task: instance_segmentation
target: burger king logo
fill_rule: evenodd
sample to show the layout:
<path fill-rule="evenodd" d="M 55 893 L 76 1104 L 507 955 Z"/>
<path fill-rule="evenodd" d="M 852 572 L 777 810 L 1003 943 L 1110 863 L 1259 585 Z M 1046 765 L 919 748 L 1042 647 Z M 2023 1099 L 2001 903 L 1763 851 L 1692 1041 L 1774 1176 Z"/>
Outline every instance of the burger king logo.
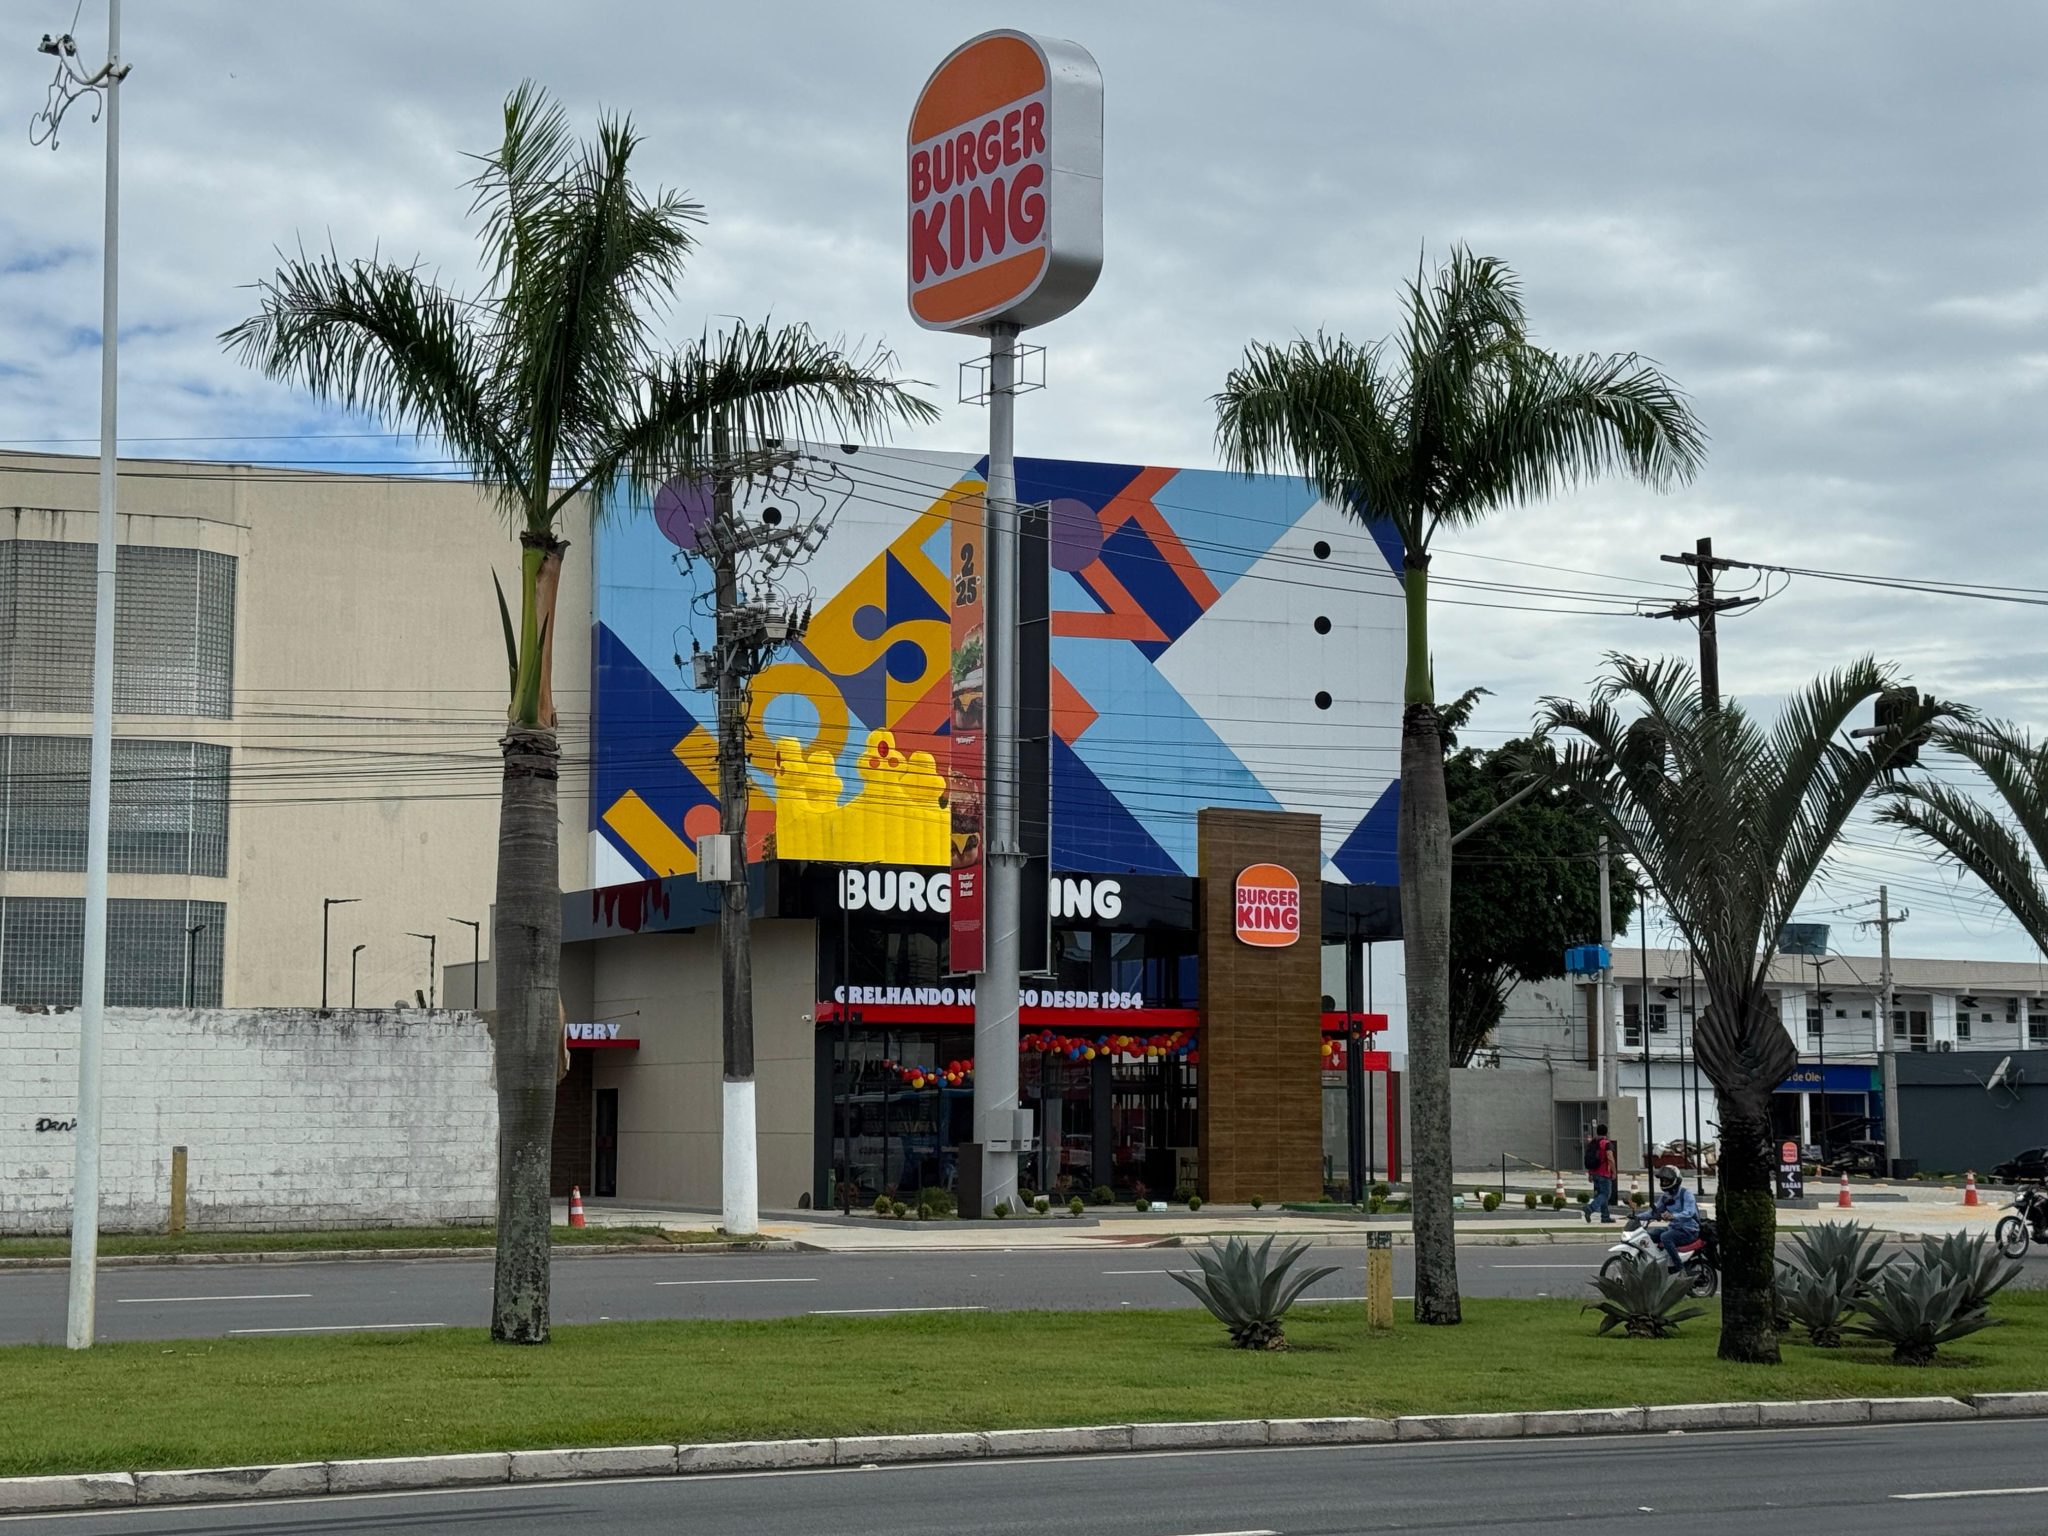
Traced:
<path fill-rule="evenodd" d="M 1240 941 L 1256 947 L 1283 947 L 1293 945 L 1300 936 L 1301 906 L 1299 882 L 1292 872 L 1278 864 L 1260 863 L 1245 868 L 1237 878 L 1235 888 L 1235 928 Z"/>
<path fill-rule="evenodd" d="M 1101 80 L 1093 59 L 1075 43 L 1000 30 L 974 39 L 955 50 L 930 77 L 913 111 L 908 134 L 908 251 L 910 308 L 919 325 L 938 330 L 973 330 L 997 321 L 1031 326 L 1059 316 L 1085 297 L 1099 272 L 1101 256 Z"/>

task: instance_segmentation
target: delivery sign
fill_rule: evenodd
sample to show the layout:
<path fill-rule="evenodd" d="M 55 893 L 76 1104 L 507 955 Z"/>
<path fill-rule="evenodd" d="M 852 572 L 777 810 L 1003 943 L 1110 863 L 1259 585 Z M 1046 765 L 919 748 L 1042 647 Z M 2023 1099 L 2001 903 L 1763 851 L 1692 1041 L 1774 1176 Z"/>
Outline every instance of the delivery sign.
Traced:
<path fill-rule="evenodd" d="M 997 30 L 956 48 L 931 76 L 916 104 L 908 132 L 909 302 L 915 319 L 929 330 L 976 330 L 996 322 L 1025 326 L 1044 323 L 1074 308 L 1092 288 L 1100 269 L 1102 248 L 1101 170 L 1102 114 L 1100 74 L 1091 55 L 1074 43 Z"/>
<path fill-rule="evenodd" d="M 1282 947 L 1294 944 L 1300 936 L 1301 900 L 1298 880 L 1290 870 L 1276 864 L 1262 863 L 1246 867 L 1237 878 L 1235 890 L 1235 927 L 1239 940 L 1255 947 Z"/>

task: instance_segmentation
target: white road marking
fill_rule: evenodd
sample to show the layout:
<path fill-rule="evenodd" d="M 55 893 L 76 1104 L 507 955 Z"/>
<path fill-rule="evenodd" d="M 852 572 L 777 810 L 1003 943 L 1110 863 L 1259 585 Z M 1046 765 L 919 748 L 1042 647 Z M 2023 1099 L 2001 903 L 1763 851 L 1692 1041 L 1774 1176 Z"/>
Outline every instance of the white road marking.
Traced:
<path fill-rule="evenodd" d="M 1514 1263 L 1494 1264 L 1487 1267 L 1494 1269 L 1574 1270 L 1591 1271 L 1595 1266 L 1583 1263 L 1512 1262 Z"/>
<path fill-rule="evenodd" d="M 868 1315 L 914 1313 L 986 1311 L 984 1306 L 951 1306 L 886 1307 L 843 1309 L 814 1309 L 808 1315 L 826 1316 L 831 1315 Z"/>
<path fill-rule="evenodd" d="M 284 1334 L 331 1332 L 397 1331 L 421 1329 L 434 1329 L 453 1326 L 438 1322 L 415 1323 L 382 1323 L 233 1329 L 228 1331 L 231 1335 Z"/>
<path fill-rule="evenodd" d="M 310 1299 L 311 1293 L 251 1293 L 253 1294 L 119 1298 L 115 1304 L 161 1304 L 224 1301 L 255 1301 L 289 1299 Z"/>
<path fill-rule="evenodd" d="M 1106 1276 L 1189 1273 L 1196 1273 L 1196 1269 L 1186 1268 L 1175 1269 L 1163 1268 L 1136 1268 L 1132 1269 L 1114 1269 L 1101 1272 Z"/>
<path fill-rule="evenodd" d="M 754 1277 L 750 1278 L 694 1279 L 654 1282 L 656 1287 L 735 1285 L 748 1285 L 794 1283 L 819 1283 L 818 1277 Z"/>
<path fill-rule="evenodd" d="M 1892 1499 L 1902 1501 L 1925 1501 L 2015 1495 L 2036 1495 L 2048 1493 L 2048 1487 L 2002 1487 L 1984 1489 L 1910 1493 L 1889 1495 Z"/>
<path fill-rule="evenodd" d="M 1268 1529 L 1262 1529 L 1220 1532 L 1190 1533 L 1190 1536 L 1279 1536 L 1278 1532 Z"/>

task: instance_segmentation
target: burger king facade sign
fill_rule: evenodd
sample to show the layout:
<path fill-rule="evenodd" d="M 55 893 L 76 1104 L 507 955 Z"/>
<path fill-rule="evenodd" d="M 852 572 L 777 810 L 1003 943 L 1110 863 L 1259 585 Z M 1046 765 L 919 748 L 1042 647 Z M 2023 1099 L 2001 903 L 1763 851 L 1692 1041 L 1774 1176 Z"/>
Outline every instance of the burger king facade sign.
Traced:
<path fill-rule="evenodd" d="M 1086 50 L 1071 42 L 1006 30 L 986 33 L 956 48 L 930 77 L 918 99 L 908 130 L 908 302 L 918 324 L 938 331 L 975 331 L 997 322 L 1025 326 L 1045 323 L 1073 309 L 1095 285 L 1102 258 L 1102 100 L 1099 68 Z"/>
<path fill-rule="evenodd" d="M 1302 913 L 1300 885 L 1294 873 L 1278 864 L 1258 863 L 1241 870 L 1235 885 L 1235 930 L 1240 941 L 1255 947 L 1282 947 L 1294 945 L 1300 935 Z"/>

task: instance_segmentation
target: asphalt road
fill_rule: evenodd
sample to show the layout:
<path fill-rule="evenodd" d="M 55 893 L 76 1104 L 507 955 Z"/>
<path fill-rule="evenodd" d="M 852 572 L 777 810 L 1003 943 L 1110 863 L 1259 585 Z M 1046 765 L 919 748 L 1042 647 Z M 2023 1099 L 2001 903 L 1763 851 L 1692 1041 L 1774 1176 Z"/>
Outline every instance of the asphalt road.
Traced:
<path fill-rule="evenodd" d="M 1629 1532 L 1753 1530 L 1812 1536 L 2015 1536 L 2043 1529 L 2040 1454 L 2044 1424 L 2016 1422 L 1521 1442 L 1132 1455 L 514 1487 L 0 1520 L 0 1529 L 68 1536 L 181 1536 L 246 1531 L 338 1536 L 371 1531 L 419 1536 L 489 1530 L 493 1536 L 588 1536 L 661 1530 L 752 1536 L 1339 1536 L 1389 1531 L 1574 1536 Z"/>
<path fill-rule="evenodd" d="M 1197 1305 L 1167 1272 L 1194 1267 L 1185 1250 L 1106 1248 L 1102 1250 L 993 1250 L 920 1252 L 689 1254 L 601 1257 L 560 1255 L 554 1267 L 553 1317 L 559 1323 L 678 1318 L 771 1318 L 811 1313 L 880 1315 L 935 1310 L 1108 1310 Z M 481 1325 L 487 1314 L 492 1264 L 482 1255 L 475 1259 L 392 1262 L 354 1261 L 103 1268 L 99 1284 L 99 1336 L 108 1340 L 305 1334 Z M 1463 1247 L 1459 1255 L 1461 1283 L 1474 1296 L 1581 1295 L 1608 1246 L 1598 1243 Z M 63 1341 L 66 1274 L 61 1270 L 0 1271 L 0 1344 Z M 1314 1248 L 1303 1262 L 1342 1266 L 1308 1293 L 1312 1299 L 1362 1298 L 1364 1249 L 1349 1246 Z M 1406 1297 L 1412 1284 L 1412 1249 L 1394 1248 L 1395 1293 Z M 2033 1253 L 2023 1284 L 2048 1285 L 2048 1256 Z"/>

